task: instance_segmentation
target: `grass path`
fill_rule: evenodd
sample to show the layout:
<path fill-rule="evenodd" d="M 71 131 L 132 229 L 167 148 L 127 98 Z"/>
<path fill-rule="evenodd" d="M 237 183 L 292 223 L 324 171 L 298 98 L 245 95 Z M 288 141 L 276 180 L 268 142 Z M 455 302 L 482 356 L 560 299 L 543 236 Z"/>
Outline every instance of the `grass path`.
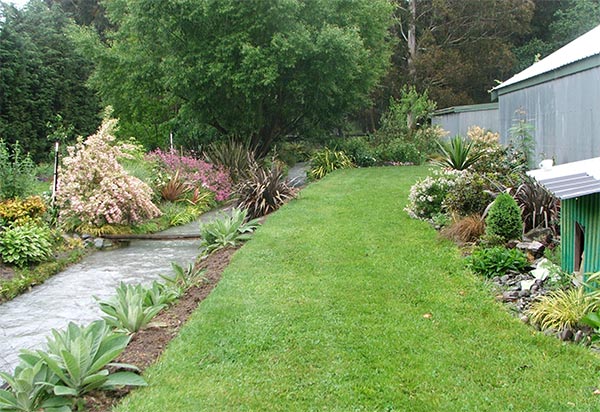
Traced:
<path fill-rule="evenodd" d="M 600 381 L 598 358 L 584 348 L 565 344 L 531 330 L 509 315 L 483 287 L 481 281 L 465 271 L 458 251 L 451 243 L 439 240 L 435 231 L 426 224 L 409 219 L 403 210 L 411 183 L 428 172 L 425 167 L 360 169 L 338 172 L 304 190 L 298 199 L 268 219 L 252 240 L 237 253 L 218 287 L 197 311 L 165 353 L 161 362 L 147 371 L 150 387 L 134 392 L 117 411 L 600 411 L 600 397 L 591 394 Z"/>

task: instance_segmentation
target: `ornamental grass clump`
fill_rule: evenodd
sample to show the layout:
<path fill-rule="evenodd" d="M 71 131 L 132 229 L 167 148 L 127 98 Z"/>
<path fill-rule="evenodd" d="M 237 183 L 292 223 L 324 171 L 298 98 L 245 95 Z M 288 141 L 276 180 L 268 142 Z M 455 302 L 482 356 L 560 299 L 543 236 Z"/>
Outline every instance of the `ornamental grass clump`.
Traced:
<path fill-rule="evenodd" d="M 343 151 L 336 151 L 326 148 L 315 153 L 310 160 L 310 169 L 308 173 L 309 180 L 317 180 L 322 178 L 332 171 L 339 169 L 353 168 L 355 166 L 351 159 Z"/>
<path fill-rule="evenodd" d="M 486 236 L 499 237 L 506 241 L 514 239 L 521 239 L 523 228 L 521 217 L 521 210 L 512 196 L 506 193 L 500 193 L 491 205 L 486 218 Z"/>
<path fill-rule="evenodd" d="M 528 311 L 528 314 L 532 323 L 539 326 L 543 330 L 553 330 L 559 332 L 565 329 L 573 329 L 580 326 L 582 319 L 590 312 L 598 307 L 598 303 L 591 295 L 587 293 L 583 287 L 566 289 L 565 291 L 561 289 L 553 291 L 533 302 Z"/>
<path fill-rule="evenodd" d="M 63 159 L 63 164 L 59 172 L 59 187 L 57 199 L 60 210 L 60 220 L 68 228 L 75 229 L 83 225 L 101 228 L 106 225 L 132 224 L 161 215 L 161 211 L 152 203 L 153 192 L 150 187 L 139 179 L 128 174 L 118 162 L 118 158 L 130 156 L 119 146 L 113 145 L 115 138 L 113 134 L 117 121 L 113 119 L 104 121 L 97 133 L 88 137 L 85 141 L 79 140 L 77 144 L 68 148 L 68 156 Z"/>

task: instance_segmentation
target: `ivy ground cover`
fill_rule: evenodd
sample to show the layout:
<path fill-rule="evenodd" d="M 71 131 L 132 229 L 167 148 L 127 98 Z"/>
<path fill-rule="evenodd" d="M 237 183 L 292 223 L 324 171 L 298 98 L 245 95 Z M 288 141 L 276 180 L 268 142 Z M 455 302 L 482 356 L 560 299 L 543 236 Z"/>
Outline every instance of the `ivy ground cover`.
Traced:
<path fill-rule="evenodd" d="M 600 398 L 593 393 L 600 381 L 599 360 L 585 348 L 566 344 L 537 332 L 510 315 L 476 277 L 465 269 L 456 246 L 440 239 L 430 225 L 412 219 L 403 211 L 411 184 L 428 173 L 424 167 L 358 169 L 338 171 L 305 189 L 298 198 L 270 217 L 250 242 L 237 252 L 215 291 L 203 302 L 176 339 L 172 341 L 160 362 L 145 372 L 150 386 L 137 391 L 118 407 L 118 411 L 422 411 L 581 411 L 598 410 Z"/>

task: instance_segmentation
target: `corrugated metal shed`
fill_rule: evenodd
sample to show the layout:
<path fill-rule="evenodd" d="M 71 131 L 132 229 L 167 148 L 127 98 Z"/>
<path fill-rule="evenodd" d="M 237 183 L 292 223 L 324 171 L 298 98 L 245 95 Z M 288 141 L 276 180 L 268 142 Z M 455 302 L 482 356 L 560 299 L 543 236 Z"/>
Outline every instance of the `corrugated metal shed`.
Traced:
<path fill-rule="evenodd" d="M 571 64 L 600 54 L 600 25 L 564 46 L 553 53 L 524 70 L 492 89 L 494 95 L 502 94 L 501 90 L 508 88 L 515 90 L 519 88 L 516 84 L 525 82 L 549 73 L 556 73 L 557 77 L 563 75 L 572 74 L 571 72 L 565 73 L 557 72 L 557 70 Z M 548 79 L 544 78 L 540 81 L 547 81 Z"/>
<path fill-rule="evenodd" d="M 561 261 L 562 269 L 568 272 L 578 271 L 585 274 L 600 271 L 600 157 L 569 163 L 544 169 L 539 169 L 528 172 L 528 174 L 561 199 Z"/>
<path fill-rule="evenodd" d="M 575 198 L 595 193 L 600 193 L 600 157 L 591 159 L 554 166 L 548 169 L 542 168 L 528 172 L 528 175 L 534 178 L 556 196 L 562 200 Z"/>
<path fill-rule="evenodd" d="M 457 135 L 465 136 L 471 126 L 478 126 L 497 133 L 499 128 L 498 103 L 489 103 L 487 104 L 468 105 L 462 106 L 456 106 L 438 110 L 434 112 L 432 119 L 432 124 L 440 126 L 449 133 L 450 137 Z"/>

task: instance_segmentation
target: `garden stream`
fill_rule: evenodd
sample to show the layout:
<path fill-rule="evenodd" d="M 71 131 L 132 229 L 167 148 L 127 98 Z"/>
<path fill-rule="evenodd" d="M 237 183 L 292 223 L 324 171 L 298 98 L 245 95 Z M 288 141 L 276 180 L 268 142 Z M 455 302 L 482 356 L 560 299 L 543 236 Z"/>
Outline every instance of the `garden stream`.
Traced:
<path fill-rule="evenodd" d="M 184 267 L 193 262 L 199 253 L 199 240 L 134 240 L 127 246 L 111 250 L 99 251 L 87 256 L 83 260 L 15 299 L 0 305 L 0 371 L 11 373 L 18 362 L 19 349 L 35 349 L 43 347 L 52 328 L 59 329 L 65 328 L 70 321 L 80 324 L 86 324 L 101 317 L 101 312 L 95 298 L 105 299 L 115 294 L 115 289 L 121 281 L 128 283 L 149 283 L 160 278 L 160 274 L 172 274 L 171 262 L 176 262 Z M 198 222 L 193 222 L 186 225 L 169 229 L 161 234 L 193 234 L 199 232 Z M 202 215 L 201 221 L 212 220 L 218 211 L 213 211 Z"/>

